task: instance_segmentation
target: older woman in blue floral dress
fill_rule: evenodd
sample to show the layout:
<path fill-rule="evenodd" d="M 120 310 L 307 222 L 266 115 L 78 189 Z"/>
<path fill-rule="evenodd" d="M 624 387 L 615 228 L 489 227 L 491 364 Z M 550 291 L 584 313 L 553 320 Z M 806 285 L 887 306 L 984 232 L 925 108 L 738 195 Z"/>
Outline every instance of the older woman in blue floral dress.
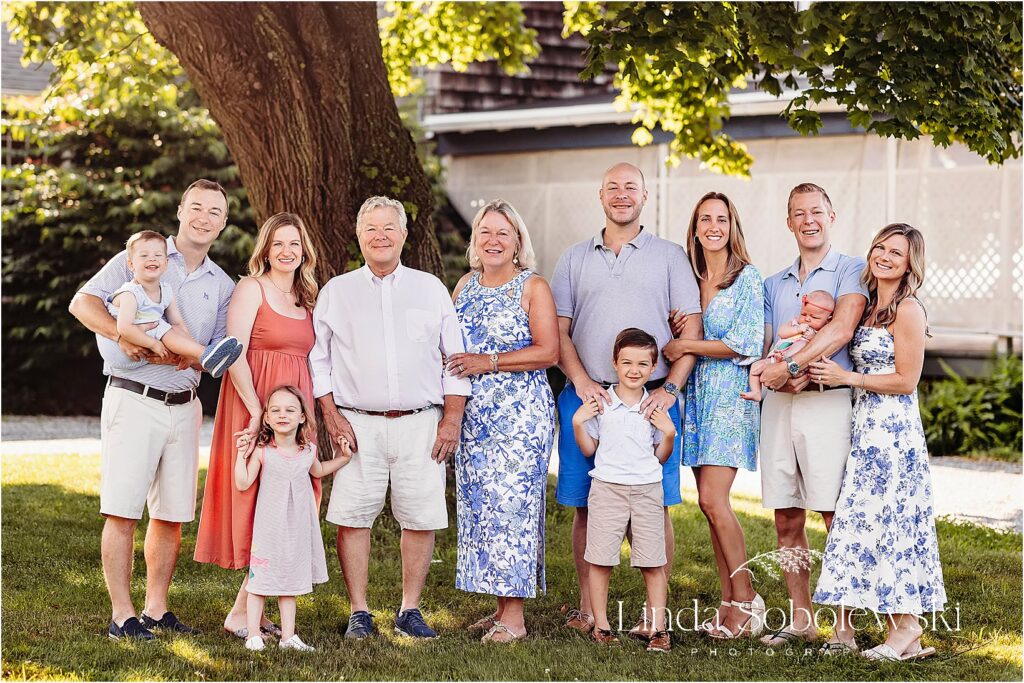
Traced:
<path fill-rule="evenodd" d="M 678 339 L 669 343 L 663 351 L 671 362 L 687 352 L 699 357 L 685 392 L 682 464 L 692 467 L 697 484 L 700 508 L 707 518 L 721 584 L 721 602 L 717 613 L 702 626 L 712 637 L 726 639 L 758 634 L 763 629 L 765 608 L 763 600 L 753 589 L 749 572 L 736 570 L 747 561 L 743 531 L 730 503 L 730 490 L 739 467 L 755 471 L 759 426 L 759 404 L 740 398 L 748 385 L 748 366 L 762 355 L 764 339 L 763 289 L 760 274 L 750 263 L 738 214 L 727 195 L 710 191 L 699 200 L 691 216 L 687 238 L 687 250 L 700 287 L 705 335 L 702 341 Z"/>
<path fill-rule="evenodd" d="M 504 200 L 494 200 L 480 209 L 473 222 L 468 258 L 472 269 L 457 285 L 454 298 L 468 352 L 451 356 L 446 363 L 449 373 L 472 379 L 472 394 L 466 406 L 461 443 L 456 455 L 458 539 L 457 589 L 497 596 L 497 610 L 469 627 L 486 631 L 483 641 L 508 642 L 525 637 L 524 598 L 535 597 L 538 583 L 544 589 L 544 519 L 548 464 L 554 433 L 554 399 L 544 371 L 557 362 L 559 350 L 557 319 L 552 295 L 546 280 L 532 272 L 534 255 L 526 227 L 516 210 Z"/>

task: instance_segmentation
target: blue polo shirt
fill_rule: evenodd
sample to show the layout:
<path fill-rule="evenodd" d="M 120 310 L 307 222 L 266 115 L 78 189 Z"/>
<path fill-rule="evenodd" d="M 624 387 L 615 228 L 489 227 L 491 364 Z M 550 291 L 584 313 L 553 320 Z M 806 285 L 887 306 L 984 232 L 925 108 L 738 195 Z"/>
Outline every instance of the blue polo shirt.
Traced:
<path fill-rule="evenodd" d="M 778 330 L 786 323 L 798 316 L 802 306 L 802 297 L 812 291 L 823 290 L 831 294 L 836 301 L 846 294 L 858 294 L 868 298 L 868 292 L 860 279 L 866 265 L 865 259 L 842 254 L 832 247 L 818 266 L 808 273 L 805 281 L 801 282 L 799 278 L 800 261 L 799 257 L 787 268 L 764 280 L 764 323 L 772 325 L 773 345 L 779 341 Z M 845 345 L 831 359 L 848 371 L 854 369 Z"/>

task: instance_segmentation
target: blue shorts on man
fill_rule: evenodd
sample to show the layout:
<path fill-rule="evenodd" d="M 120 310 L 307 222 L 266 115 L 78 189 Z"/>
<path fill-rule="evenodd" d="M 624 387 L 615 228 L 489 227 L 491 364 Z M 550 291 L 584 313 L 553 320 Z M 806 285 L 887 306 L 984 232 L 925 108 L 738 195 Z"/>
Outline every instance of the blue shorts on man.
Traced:
<path fill-rule="evenodd" d="M 575 440 L 572 423 L 573 416 L 582 404 L 573 386 L 568 383 L 558 397 L 557 406 L 559 421 L 558 450 L 559 467 L 556 491 L 556 501 L 563 505 L 575 507 L 587 507 L 591 483 L 590 473 L 595 463 L 594 458 L 586 458 L 580 451 Z M 662 481 L 665 507 L 682 503 L 680 488 L 681 416 L 678 401 L 669 410 L 669 415 L 676 427 L 676 434 L 672 453 L 662 467 Z"/>

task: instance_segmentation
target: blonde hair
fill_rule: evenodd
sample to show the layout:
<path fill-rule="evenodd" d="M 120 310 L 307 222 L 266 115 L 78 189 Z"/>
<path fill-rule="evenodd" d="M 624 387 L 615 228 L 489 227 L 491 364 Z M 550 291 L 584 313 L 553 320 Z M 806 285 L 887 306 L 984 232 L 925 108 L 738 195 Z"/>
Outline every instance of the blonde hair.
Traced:
<path fill-rule="evenodd" d="M 692 268 L 697 277 L 702 280 L 707 280 L 707 264 L 703 248 L 696 236 L 696 228 L 702 203 L 711 200 L 720 200 L 726 205 L 730 220 L 730 228 L 727 246 L 728 256 L 726 268 L 719 289 L 725 289 L 731 286 L 745 267 L 752 262 L 745 246 L 745 241 L 738 213 L 734 205 L 725 194 L 713 191 L 705 194 L 697 202 L 692 213 L 687 232 L 687 249 Z"/>
<path fill-rule="evenodd" d="M 166 237 L 155 231 L 151 230 L 143 230 L 131 235 L 126 242 L 125 246 L 128 257 L 131 257 L 133 247 L 140 242 L 149 241 L 158 241 L 166 245 Z"/>
<path fill-rule="evenodd" d="M 472 222 L 472 231 L 467 250 L 467 258 L 471 269 L 479 271 L 482 267 L 481 262 L 475 248 L 481 222 L 488 213 L 493 212 L 501 215 L 515 228 L 517 243 L 514 258 L 515 264 L 524 269 L 534 270 L 536 266 L 536 257 L 529 234 L 524 221 L 520 215 L 512 205 L 503 199 L 496 199 L 489 202 L 478 211 Z"/>
<path fill-rule="evenodd" d="M 362 230 L 363 224 L 366 214 L 375 209 L 380 208 L 391 208 L 396 212 L 398 219 L 399 226 L 404 232 L 408 233 L 407 224 L 407 215 L 404 206 L 400 201 L 384 196 L 373 196 L 364 201 L 357 213 L 356 220 L 356 234 L 358 235 Z"/>
<path fill-rule="evenodd" d="M 869 292 L 868 303 L 861 322 L 867 321 L 873 314 L 876 326 L 887 327 L 894 323 L 899 305 L 904 299 L 913 298 L 924 309 L 923 304 L 914 296 L 925 280 L 925 247 L 923 235 L 919 230 L 905 223 L 894 223 L 884 227 L 874 236 L 867 254 L 868 265 L 864 269 L 861 280 Z M 878 303 L 877 294 L 878 283 L 870 268 L 870 261 L 873 250 L 888 238 L 895 235 L 903 236 L 908 242 L 908 267 L 899 284 L 891 302 L 883 309 L 876 311 Z"/>
<path fill-rule="evenodd" d="M 291 226 L 298 230 L 303 252 L 301 263 L 294 276 L 292 291 L 295 295 L 296 305 L 311 310 L 314 306 L 318 290 L 315 274 L 317 262 L 316 251 L 303 221 L 296 214 L 281 212 L 270 217 L 261 227 L 256 239 L 256 243 L 248 265 L 250 277 L 257 278 L 270 270 L 268 256 L 275 233 L 279 228 Z"/>
<path fill-rule="evenodd" d="M 833 212 L 833 205 L 826 191 L 820 186 L 813 183 L 806 182 L 799 184 L 792 189 L 787 200 L 787 216 L 791 209 L 791 203 L 794 196 L 798 194 L 807 194 L 816 192 L 821 194 L 830 212 Z"/>
<path fill-rule="evenodd" d="M 270 400 L 276 393 L 283 392 L 288 393 L 296 397 L 300 405 L 301 411 L 305 421 L 299 425 L 296 435 L 296 442 L 300 447 L 312 442 L 316 431 L 315 419 L 311 410 L 300 389 L 293 385 L 278 385 L 268 394 L 263 406 L 263 416 L 256 442 L 257 447 L 262 447 L 274 440 L 274 432 L 266 420 Z"/>

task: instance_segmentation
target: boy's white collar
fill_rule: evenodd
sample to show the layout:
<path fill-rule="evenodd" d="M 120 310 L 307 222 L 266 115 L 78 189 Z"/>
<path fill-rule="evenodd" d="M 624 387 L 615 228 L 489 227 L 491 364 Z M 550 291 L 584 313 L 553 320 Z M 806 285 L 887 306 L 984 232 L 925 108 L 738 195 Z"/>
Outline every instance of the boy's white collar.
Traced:
<path fill-rule="evenodd" d="M 626 407 L 629 411 L 636 412 L 640 412 L 640 407 L 648 397 L 648 391 L 644 386 L 642 395 L 639 401 L 634 406 L 626 406 L 615 390 L 618 384 L 616 384 L 609 387 L 609 394 L 611 398 L 611 402 L 608 408 L 613 409 L 620 405 Z"/>

